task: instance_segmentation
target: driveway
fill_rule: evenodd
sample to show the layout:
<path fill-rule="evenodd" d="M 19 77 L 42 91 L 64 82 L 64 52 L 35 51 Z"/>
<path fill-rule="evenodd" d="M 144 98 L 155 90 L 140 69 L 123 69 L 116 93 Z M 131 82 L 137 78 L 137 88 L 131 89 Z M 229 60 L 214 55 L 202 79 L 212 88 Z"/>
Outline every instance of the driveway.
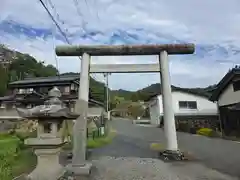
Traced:
<path fill-rule="evenodd" d="M 181 150 L 187 151 L 194 155 L 199 161 L 209 168 L 214 169 L 227 174 L 240 178 L 240 143 L 221 139 L 213 139 L 201 136 L 194 135 L 178 132 L 178 138 L 179 146 Z M 165 140 L 164 136 L 164 132 L 160 128 L 148 127 L 144 127 L 132 124 L 131 121 L 121 119 L 117 119 L 112 121 L 112 126 L 117 130 L 118 134 L 114 142 L 110 145 L 112 150 L 106 149 L 99 152 L 104 154 L 109 155 L 119 154 L 119 156 L 127 156 L 150 157 L 154 157 L 157 155 L 149 150 L 150 143 L 154 142 L 158 142 L 164 144 Z M 127 153 L 125 149 L 129 149 Z"/>

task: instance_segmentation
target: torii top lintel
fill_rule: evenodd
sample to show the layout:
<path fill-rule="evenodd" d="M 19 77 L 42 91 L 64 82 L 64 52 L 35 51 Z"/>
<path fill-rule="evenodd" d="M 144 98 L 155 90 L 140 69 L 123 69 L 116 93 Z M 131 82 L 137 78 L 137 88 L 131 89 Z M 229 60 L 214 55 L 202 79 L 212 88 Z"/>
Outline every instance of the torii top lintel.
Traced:
<path fill-rule="evenodd" d="M 158 55 L 162 51 L 167 51 L 168 54 L 193 54 L 195 50 L 195 45 L 193 44 L 162 44 L 160 45 L 88 45 L 70 46 L 72 45 L 66 46 L 60 46 L 56 47 L 56 52 L 57 56 L 82 56 L 84 52 L 92 56 L 114 56 L 135 55 Z"/>

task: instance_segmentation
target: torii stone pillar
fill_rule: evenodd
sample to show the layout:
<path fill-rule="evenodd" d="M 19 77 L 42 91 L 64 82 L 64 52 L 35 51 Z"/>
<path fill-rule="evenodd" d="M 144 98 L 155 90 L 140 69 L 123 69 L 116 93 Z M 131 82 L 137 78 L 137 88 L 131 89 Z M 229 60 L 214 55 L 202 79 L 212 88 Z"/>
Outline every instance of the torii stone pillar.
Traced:
<path fill-rule="evenodd" d="M 178 145 L 177 140 L 176 129 L 174 112 L 172 106 L 172 101 L 171 84 L 170 75 L 168 58 L 168 54 L 166 51 L 162 51 L 159 56 L 160 72 L 162 95 L 163 98 L 162 101 L 164 117 L 164 130 L 166 138 L 167 146 L 166 150 L 177 151 L 178 149 Z"/>
<path fill-rule="evenodd" d="M 165 129 L 165 133 L 167 141 L 167 152 L 177 152 L 178 148 L 176 132 L 174 114 L 172 108 L 172 100 L 171 91 L 170 76 L 168 64 L 167 59 L 168 53 L 169 55 L 178 54 L 193 54 L 195 49 L 194 44 L 164 44 L 162 45 L 121 45 L 109 46 L 105 45 L 91 46 L 86 45 L 74 46 L 58 46 L 56 49 L 56 54 L 59 56 L 83 56 L 82 63 L 80 79 L 79 96 L 79 103 L 85 103 L 88 99 L 87 88 L 89 88 L 89 84 L 87 79 L 89 70 L 90 56 L 113 56 L 136 55 L 160 55 L 160 62 L 161 79 L 163 94 L 164 118 Z M 86 146 L 86 134 L 83 134 L 84 130 L 81 128 L 88 128 L 85 126 L 86 122 L 87 105 L 83 105 L 85 106 L 79 112 L 83 114 L 75 123 L 74 131 L 73 158 L 73 166 L 79 168 L 84 167 L 91 167 L 86 165 L 85 158 L 85 154 L 84 154 Z M 77 172 L 82 172 L 80 171 L 74 171 Z"/>
<path fill-rule="evenodd" d="M 91 169 L 92 165 L 90 162 L 86 162 L 86 158 L 87 130 L 87 121 L 88 111 L 89 89 L 89 75 L 90 59 L 90 55 L 86 53 L 85 52 L 82 56 L 81 64 L 80 81 L 78 96 L 78 99 L 75 105 L 75 113 L 80 114 L 79 118 L 75 121 L 73 129 L 73 153 L 72 164 L 68 165 L 67 168 L 70 171 L 76 174 L 79 174 L 84 175 L 89 174 Z"/>

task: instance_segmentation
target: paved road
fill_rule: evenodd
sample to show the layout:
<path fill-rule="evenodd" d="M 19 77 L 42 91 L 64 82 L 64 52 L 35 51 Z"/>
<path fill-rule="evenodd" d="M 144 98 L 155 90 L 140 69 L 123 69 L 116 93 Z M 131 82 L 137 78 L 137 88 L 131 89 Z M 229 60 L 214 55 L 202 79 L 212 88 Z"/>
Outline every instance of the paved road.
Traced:
<path fill-rule="evenodd" d="M 212 139 L 201 136 L 196 136 L 184 133 L 178 133 L 178 140 L 180 149 L 185 150 L 190 152 L 202 163 L 210 168 L 215 169 L 221 172 L 240 178 L 240 143 L 219 139 Z M 116 156 L 118 157 L 123 156 L 144 157 L 149 158 L 156 157 L 156 154 L 149 149 L 150 143 L 155 142 L 164 143 L 164 133 L 161 129 L 152 127 L 145 127 L 134 125 L 128 120 L 119 119 L 117 120 L 113 120 L 111 124 L 117 130 L 118 134 L 113 143 L 110 145 L 94 151 L 93 155 L 103 155 Z"/>
<path fill-rule="evenodd" d="M 111 125 L 116 131 L 117 129 L 117 134 L 112 143 L 107 146 L 101 147 L 103 148 L 94 149 L 92 153 L 92 158 L 102 156 L 123 157 L 130 157 L 151 158 L 155 158 L 157 157 L 157 153 L 149 149 L 149 143 L 143 139 L 129 135 L 127 132 L 126 135 L 124 129 L 126 128 L 125 125 L 128 126 L 129 123 L 128 121 L 126 125 L 126 123 L 121 121 L 113 121 L 112 123 L 111 121 Z M 135 126 L 130 123 L 130 129 L 127 126 L 127 130 L 129 130 L 133 128 L 135 128 Z"/>

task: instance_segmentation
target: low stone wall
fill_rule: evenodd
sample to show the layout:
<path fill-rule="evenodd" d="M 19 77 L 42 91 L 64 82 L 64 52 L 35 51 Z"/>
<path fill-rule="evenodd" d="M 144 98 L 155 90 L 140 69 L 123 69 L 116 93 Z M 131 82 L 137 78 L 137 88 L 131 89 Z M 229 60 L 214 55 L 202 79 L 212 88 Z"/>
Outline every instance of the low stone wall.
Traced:
<path fill-rule="evenodd" d="M 12 109 L 0 108 L 0 118 L 3 117 L 9 117 L 7 116 L 12 117 L 19 117 L 18 113 L 17 113 L 16 109 Z"/>
<path fill-rule="evenodd" d="M 18 115 L 17 111 L 14 109 L 9 110 L 4 108 L 5 109 L 1 108 L 0 109 L 0 132 L 6 132 L 10 130 L 15 128 L 17 122 L 20 117 Z"/>

